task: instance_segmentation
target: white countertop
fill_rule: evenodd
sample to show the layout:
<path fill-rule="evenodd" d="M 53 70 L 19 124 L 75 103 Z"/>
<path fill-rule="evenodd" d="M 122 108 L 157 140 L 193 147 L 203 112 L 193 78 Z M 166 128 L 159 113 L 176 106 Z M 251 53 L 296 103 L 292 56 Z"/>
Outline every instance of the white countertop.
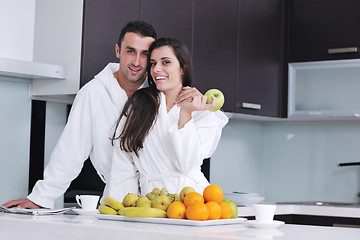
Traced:
<path fill-rule="evenodd" d="M 214 226 L 188 226 L 161 224 L 119 221 L 99 220 L 93 216 L 89 215 L 64 215 L 38 216 L 2 213 L 0 211 L 0 228 L 1 232 L 0 239 L 43 239 L 60 240 L 69 239 L 73 240 L 96 239 L 129 239 L 133 240 L 140 239 L 154 239 L 158 240 L 167 239 L 194 239 L 199 240 L 222 239 L 255 239 L 308 240 L 314 239 L 319 240 L 325 239 L 330 240 L 346 239 L 347 240 L 356 240 L 360 239 L 360 228 L 323 227 L 285 224 L 275 229 L 259 229 L 247 227 L 247 223 L 230 225 Z M 277 211 L 283 211 L 281 206 Z"/>
<path fill-rule="evenodd" d="M 283 215 L 292 214 L 307 215 L 322 216 L 343 217 L 347 217 L 360 218 L 360 207 L 342 207 L 326 206 L 304 205 L 285 205 L 279 204 L 281 205 L 277 205 L 277 208 L 275 212 L 276 215 Z M 238 216 L 244 217 L 249 216 L 255 216 L 254 211 L 252 207 L 238 207 L 239 212 Z"/>

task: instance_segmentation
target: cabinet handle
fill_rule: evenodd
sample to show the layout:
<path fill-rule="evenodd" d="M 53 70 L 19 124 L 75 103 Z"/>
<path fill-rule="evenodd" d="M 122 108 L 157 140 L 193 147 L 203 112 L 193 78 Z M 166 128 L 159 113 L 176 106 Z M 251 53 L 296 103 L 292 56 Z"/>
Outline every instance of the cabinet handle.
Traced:
<path fill-rule="evenodd" d="M 261 109 L 261 105 L 259 104 L 249 103 L 243 102 L 242 105 L 243 108 L 246 108 L 259 110 Z"/>
<path fill-rule="evenodd" d="M 345 53 L 356 53 L 358 52 L 358 48 L 356 47 L 350 47 L 346 48 L 336 48 L 328 49 L 328 54 L 332 54 Z"/>

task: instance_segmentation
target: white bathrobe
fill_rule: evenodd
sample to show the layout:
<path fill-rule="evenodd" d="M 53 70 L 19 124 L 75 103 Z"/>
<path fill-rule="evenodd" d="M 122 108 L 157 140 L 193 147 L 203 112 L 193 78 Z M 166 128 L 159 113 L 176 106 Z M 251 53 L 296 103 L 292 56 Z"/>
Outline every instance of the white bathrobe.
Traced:
<path fill-rule="evenodd" d="M 222 130 L 228 121 L 228 119 L 223 112 L 197 111 L 192 113 L 192 118 L 182 129 L 178 129 L 180 107 L 175 105 L 168 113 L 166 107 L 165 95 L 161 92 L 161 101 L 158 115 L 156 121 L 145 140 L 142 148 L 139 152 L 139 159 L 133 153 L 132 156 L 127 155 L 128 158 L 133 158 L 136 166 L 140 174 L 140 181 L 141 195 L 151 192 L 154 187 L 160 188 L 165 187 L 171 193 L 180 193 L 183 187 L 190 186 L 194 188 L 197 192 L 202 193 L 204 189 L 209 183 L 201 171 L 201 166 L 205 158 L 209 158 L 215 150 L 220 139 Z M 117 171 L 121 172 L 121 161 L 126 154 L 120 150 L 117 143 L 115 148 L 112 175 Z M 117 186 L 121 189 L 120 183 L 112 180 L 113 192 Z"/>
<path fill-rule="evenodd" d="M 114 78 L 113 73 L 119 69 L 119 64 L 114 63 L 110 63 L 92 80 L 79 90 L 72 107 L 67 124 L 51 156 L 51 159 L 44 172 L 44 179 L 37 182 L 28 198 L 35 203 L 43 207 L 53 208 L 55 199 L 63 194 L 69 186 L 72 180 L 76 178 L 81 170 L 85 160 L 90 156 L 91 161 L 98 173 L 105 183 L 108 183 L 110 177 L 113 152 L 113 147 L 109 138 L 112 134 L 113 126 L 120 114 L 124 105 L 128 98 L 125 92 L 119 85 L 116 79 Z M 116 160 L 120 168 L 117 177 L 117 181 L 121 183 L 115 194 L 121 198 L 128 192 L 136 192 L 138 189 L 138 176 L 134 163 L 126 158 Z M 104 196 L 111 195 L 108 184 L 106 184 L 104 191 Z M 147 86 L 146 80 L 141 87 Z"/>

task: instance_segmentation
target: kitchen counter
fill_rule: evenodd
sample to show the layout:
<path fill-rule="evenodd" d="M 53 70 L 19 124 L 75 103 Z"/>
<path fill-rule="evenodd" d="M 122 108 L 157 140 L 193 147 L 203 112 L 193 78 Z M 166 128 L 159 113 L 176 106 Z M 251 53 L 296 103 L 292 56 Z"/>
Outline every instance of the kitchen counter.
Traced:
<path fill-rule="evenodd" d="M 313 205 L 281 204 L 277 204 L 277 208 L 274 215 L 286 215 L 290 214 L 307 215 L 320 216 L 343 217 L 360 218 L 360 207 L 340 206 L 319 206 Z M 244 217 L 255 216 L 254 211 L 252 207 L 238 207 L 240 217 Z"/>
<path fill-rule="evenodd" d="M 314 239 L 319 240 L 323 239 L 330 240 L 346 239 L 349 240 L 356 240 L 360 239 L 360 229 L 356 228 L 326 227 L 296 225 L 286 224 L 274 229 L 259 229 L 247 227 L 247 223 L 239 224 L 216 226 L 186 226 L 146 223 L 117 221 L 99 220 L 93 216 L 89 215 L 64 215 L 38 216 L 2 213 L 0 211 L 0 225 L 1 232 L 0 239 L 43 239 L 60 240 L 69 239 L 74 240 L 79 239 L 104 239 L 108 240 L 115 239 L 129 239 L 133 240 L 138 239 L 154 239 L 158 240 L 165 239 L 194 239 L 198 240 L 205 239 L 260 239 L 301 240 L 305 239 L 309 240 Z M 281 211 L 281 206 L 277 211 Z"/>

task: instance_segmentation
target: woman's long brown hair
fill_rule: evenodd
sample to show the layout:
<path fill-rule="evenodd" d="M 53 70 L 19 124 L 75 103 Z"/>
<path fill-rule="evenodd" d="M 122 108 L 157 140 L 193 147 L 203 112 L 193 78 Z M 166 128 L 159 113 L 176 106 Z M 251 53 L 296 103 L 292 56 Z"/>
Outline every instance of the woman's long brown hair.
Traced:
<path fill-rule="evenodd" d="M 159 91 L 157 90 L 156 85 L 150 74 L 150 64 L 149 62 L 152 50 L 165 46 L 170 46 L 173 50 L 175 55 L 180 63 L 180 67 L 183 71 L 183 86 L 191 86 L 192 82 L 192 66 L 190 54 L 185 44 L 178 40 L 173 38 L 160 38 L 151 45 L 149 50 L 148 65 L 148 79 L 149 87 L 137 90 L 127 101 L 120 116 L 117 121 L 115 126 L 115 130 L 111 139 L 113 146 L 115 140 L 120 140 L 120 149 L 126 152 L 134 152 L 138 158 L 139 156 L 139 151 L 143 146 L 144 141 L 157 117 L 160 101 Z M 122 131 L 118 136 L 117 134 L 117 130 L 123 117 L 126 118 Z"/>

